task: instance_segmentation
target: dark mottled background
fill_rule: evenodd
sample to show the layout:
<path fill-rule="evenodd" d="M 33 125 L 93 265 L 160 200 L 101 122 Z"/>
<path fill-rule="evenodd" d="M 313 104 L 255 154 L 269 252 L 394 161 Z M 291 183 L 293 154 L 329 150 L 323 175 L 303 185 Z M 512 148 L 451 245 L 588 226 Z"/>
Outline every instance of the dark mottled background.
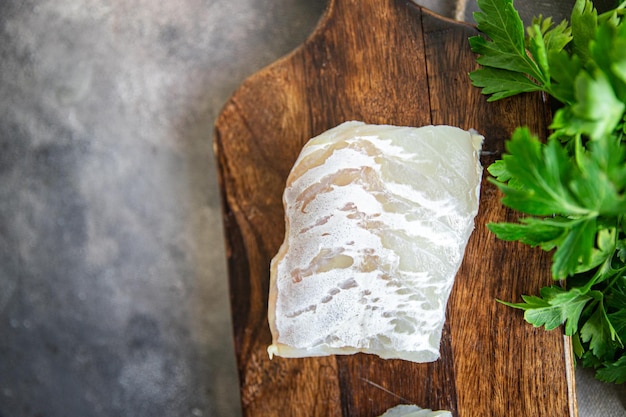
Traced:
<path fill-rule="evenodd" d="M 247 76 L 293 49 L 312 31 L 327 3 L 322 0 L 167 0 L 159 2 L 144 0 L 0 0 L 0 417 L 149 416 L 239 416 L 239 395 L 232 345 L 219 197 L 211 145 L 213 121 L 230 94 Z M 595 383 L 587 372 L 578 372 L 581 416 L 624 416 L 624 390 Z M 518 1 L 526 19 L 537 9 L 548 15 L 567 11 L 569 2 L 534 2 Z M 453 1 L 418 1 L 447 17 L 455 15 Z M 470 1 L 465 14 L 468 20 L 476 6 Z"/>

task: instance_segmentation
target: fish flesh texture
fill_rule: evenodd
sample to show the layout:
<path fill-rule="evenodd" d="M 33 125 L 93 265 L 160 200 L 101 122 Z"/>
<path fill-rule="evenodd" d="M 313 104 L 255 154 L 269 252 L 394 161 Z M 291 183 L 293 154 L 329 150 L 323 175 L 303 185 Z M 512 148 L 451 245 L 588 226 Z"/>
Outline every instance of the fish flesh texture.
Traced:
<path fill-rule="evenodd" d="M 272 338 L 268 351 L 270 357 L 307 357 L 361 352 L 416 362 L 437 361 L 447 302 L 470 236 L 478 209 L 482 167 L 479 160 L 483 137 L 476 133 L 451 126 L 406 127 L 386 125 L 372 125 L 350 120 L 306 142 L 289 175 L 283 195 L 285 214 L 285 238 L 278 252 L 271 262 L 268 316 Z"/>

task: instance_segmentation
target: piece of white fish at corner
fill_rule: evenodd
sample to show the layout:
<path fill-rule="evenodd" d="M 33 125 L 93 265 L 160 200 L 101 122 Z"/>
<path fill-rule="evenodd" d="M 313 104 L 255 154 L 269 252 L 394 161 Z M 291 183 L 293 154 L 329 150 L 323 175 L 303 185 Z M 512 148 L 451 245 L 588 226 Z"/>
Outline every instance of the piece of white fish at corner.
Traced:
<path fill-rule="evenodd" d="M 267 349 L 270 356 L 301 357 L 362 352 L 417 362 L 428 362 L 437 360 L 447 301 L 477 215 L 482 171 L 479 159 L 483 136 L 448 126 L 403 127 L 346 122 L 310 140 L 303 149 L 289 175 L 283 197 L 286 225 L 285 238 L 271 265 L 268 317 L 274 343 Z"/>
<path fill-rule="evenodd" d="M 428 409 L 423 409 L 415 405 L 398 405 L 388 410 L 383 414 L 378 417 L 452 417 L 451 412 L 443 410 L 435 411 Z"/>

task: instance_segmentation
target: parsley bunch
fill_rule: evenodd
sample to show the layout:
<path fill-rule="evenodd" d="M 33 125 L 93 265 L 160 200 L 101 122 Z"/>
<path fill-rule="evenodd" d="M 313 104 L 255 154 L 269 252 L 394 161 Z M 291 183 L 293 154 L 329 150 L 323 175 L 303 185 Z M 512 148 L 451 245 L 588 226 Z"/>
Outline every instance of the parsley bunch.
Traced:
<path fill-rule="evenodd" d="M 511 0 L 477 0 L 481 11 L 474 14 L 478 29 L 488 37 L 476 36 L 469 39 L 481 68 L 470 74 L 471 81 L 492 101 L 527 92 L 541 92 L 560 102 L 550 127 L 551 135 L 544 143 L 526 127 L 518 128 L 506 145 L 506 154 L 488 168 L 492 181 L 503 193 L 503 204 L 523 214 L 518 223 L 495 223 L 487 226 L 500 239 L 520 242 L 553 252 L 551 272 L 556 284 L 542 289 L 539 295 L 522 295 L 523 302 L 503 304 L 524 310 L 524 318 L 535 326 L 551 330 L 563 325 L 564 332 L 571 337 L 575 352 L 583 366 L 596 368 L 596 377 L 604 381 L 622 383 L 626 380 L 626 124 L 626 0 L 606 13 L 599 14 L 590 0 L 576 0 L 570 19 L 557 24 L 550 18 L 536 17 L 526 29 Z"/>

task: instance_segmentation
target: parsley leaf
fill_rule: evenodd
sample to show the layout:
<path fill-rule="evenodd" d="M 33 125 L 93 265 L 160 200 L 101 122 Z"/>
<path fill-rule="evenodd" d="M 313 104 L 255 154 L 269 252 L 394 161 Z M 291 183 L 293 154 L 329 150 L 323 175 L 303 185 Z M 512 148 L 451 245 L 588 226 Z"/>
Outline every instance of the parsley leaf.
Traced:
<path fill-rule="evenodd" d="M 468 41 L 481 67 L 469 75 L 472 83 L 493 101 L 523 93 L 543 92 L 562 104 L 553 114 L 550 137 L 544 143 L 526 127 L 517 128 L 505 145 L 506 150 L 501 159 L 488 167 L 491 182 L 501 191 L 503 204 L 523 214 L 517 223 L 492 223 L 487 226 L 499 239 L 518 242 L 552 252 L 551 274 L 555 280 L 561 280 L 565 287 L 555 285 L 542 288 L 539 295 L 522 295 L 522 303 L 499 301 L 506 305 L 524 310 L 524 318 L 534 326 L 552 330 L 562 326 L 583 366 L 595 368 L 597 377 L 605 382 L 626 383 L 626 22 L 626 0 L 614 9 L 599 15 L 590 0 L 576 0 L 570 20 L 555 25 L 551 18 L 536 17 L 526 30 L 511 0 L 477 0 L 480 11 L 474 14 L 477 26 L 484 36 L 474 36 Z"/>
<path fill-rule="evenodd" d="M 488 68 L 475 71 L 470 76 L 475 85 L 488 89 L 486 94 L 495 94 L 490 100 L 506 97 L 519 92 L 535 91 L 543 89 L 543 85 L 549 82 L 549 75 L 544 72 L 534 59 L 528 56 L 524 31 L 524 26 L 517 11 L 513 6 L 513 0 L 481 0 L 479 5 L 482 12 L 475 12 L 474 16 L 478 29 L 490 37 L 490 41 L 480 36 L 474 36 L 469 39 L 470 45 L 473 51 L 480 55 L 476 62 Z M 537 42 L 533 50 L 543 49 L 542 54 L 546 54 L 543 42 Z M 544 34 L 540 29 L 536 35 L 540 37 Z"/>
<path fill-rule="evenodd" d="M 537 327 L 544 326 L 546 330 L 552 330 L 565 323 L 565 334 L 572 335 L 577 331 L 579 318 L 585 305 L 593 298 L 589 295 L 583 294 L 577 289 L 573 289 L 568 291 L 558 286 L 541 288 L 541 297 L 533 296 L 522 296 L 524 303 L 511 303 L 500 301 L 504 304 L 508 306 L 525 310 L 524 316 L 527 321 Z"/>
<path fill-rule="evenodd" d="M 594 39 L 595 31 L 597 24 L 597 12 L 590 1 L 576 1 L 572 10 L 571 19 L 572 32 L 574 36 L 573 43 L 573 53 L 580 57 L 584 63 L 590 60 L 589 44 Z"/>
<path fill-rule="evenodd" d="M 520 73 L 494 68 L 483 68 L 475 71 L 470 74 L 470 78 L 475 86 L 482 87 L 484 94 L 491 94 L 487 101 L 494 101 L 521 93 L 527 92 L 540 91 L 541 87 L 524 75 Z"/>
<path fill-rule="evenodd" d="M 610 134 L 622 119 L 626 104 L 616 96 L 615 91 L 609 79 L 604 72 L 596 70 L 593 75 L 581 70 L 574 80 L 574 103 L 570 106 L 558 110 L 555 115 L 555 120 L 551 127 L 561 134 L 567 136 L 574 136 L 578 133 L 589 135 L 594 140 Z"/>
<path fill-rule="evenodd" d="M 607 382 L 613 382 L 619 384 L 626 382 L 626 353 L 614 361 L 606 364 L 598 370 L 596 375 L 598 379 Z"/>
<path fill-rule="evenodd" d="M 607 355 L 613 355 L 615 349 L 613 344 L 617 339 L 617 335 L 615 330 L 607 316 L 602 300 L 600 300 L 597 307 L 592 315 L 580 329 L 581 338 L 583 343 L 589 343 L 589 350 L 597 357 L 602 357 Z M 601 292 L 598 297 L 602 297 Z"/>

